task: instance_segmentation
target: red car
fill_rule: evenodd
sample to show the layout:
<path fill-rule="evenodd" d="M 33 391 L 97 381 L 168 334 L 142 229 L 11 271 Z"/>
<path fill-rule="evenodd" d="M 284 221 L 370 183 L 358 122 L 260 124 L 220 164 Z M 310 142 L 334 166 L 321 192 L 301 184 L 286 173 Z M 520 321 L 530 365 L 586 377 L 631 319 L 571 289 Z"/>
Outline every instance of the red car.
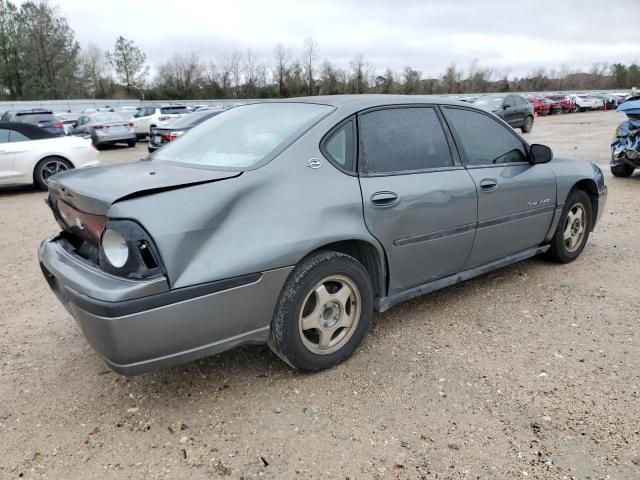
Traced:
<path fill-rule="evenodd" d="M 554 102 L 558 102 L 562 108 L 563 113 L 567 113 L 574 110 L 575 104 L 570 98 L 564 95 L 550 95 L 546 97 L 546 98 Z"/>
<path fill-rule="evenodd" d="M 550 112 L 550 104 L 543 102 L 540 98 L 536 97 L 530 97 L 526 99 L 532 104 L 535 114 L 542 115 L 548 115 Z"/>

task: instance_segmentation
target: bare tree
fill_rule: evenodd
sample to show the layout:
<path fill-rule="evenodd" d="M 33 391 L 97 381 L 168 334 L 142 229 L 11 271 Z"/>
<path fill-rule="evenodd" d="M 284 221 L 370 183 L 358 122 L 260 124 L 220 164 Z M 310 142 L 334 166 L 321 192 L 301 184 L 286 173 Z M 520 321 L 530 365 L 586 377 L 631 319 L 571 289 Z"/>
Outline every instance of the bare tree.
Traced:
<path fill-rule="evenodd" d="M 228 58 L 228 64 L 230 72 L 234 91 L 234 95 L 237 99 L 240 95 L 241 86 L 242 78 L 242 54 L 237 50 L 232 52 Z"/>
<path fill-rule="evenodd" d="M 253 52 L 251 48 L 249 48 L 246 53 L 244 60 L 245 88 L 246 96 L 249 98 L 254 98 L 256 94 L 256 79 L 257 57 Z"/>
<path fill-rule="evenodd" d="M 314 95 L 315 91 L 315 84 L 314 75 L 315 65 L 318 55 L 318 42 L 311 37 L 305 39 L 303 47 L 302 58 L 305 70 L 305 74 L 308 87 L 308 95 Z"/>
<path fill-rule="evenodd" d="M 274 75 L 278 85 L 278 94 L 282 97 L 288 97 L 287 93 L 285 80 L 288 74 L 289 64 L 291 57 L 291 51 L 281 44 L 277 44 L 274 50 L 275 64 L 275 70 Z"/>
<path fill-rule="evenodd" d="M 80 73 L 88 88 L 89 95 L 93 96 L 94 98 L 106 96 L 109 92 L 112 80 L 111 75 L 111 66 L 107 55 L 104 51 L 94 44 L 90 44 L 81 51 L 79 56 L 80 68 Z"/>

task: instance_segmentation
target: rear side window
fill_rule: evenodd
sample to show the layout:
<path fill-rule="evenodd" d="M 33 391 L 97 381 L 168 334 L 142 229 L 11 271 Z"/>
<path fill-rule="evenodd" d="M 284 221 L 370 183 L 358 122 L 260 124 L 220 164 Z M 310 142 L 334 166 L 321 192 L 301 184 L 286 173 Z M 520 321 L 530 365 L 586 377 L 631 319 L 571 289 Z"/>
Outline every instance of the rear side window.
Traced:
<path fill-rule="evenodd" d="M 364 173 L 384 173 L 420 170 L 452 166 L 452 158 L 445 135 L 434 108 L 424 107 L 412 108 L 391 108 L 365 113 L 359 119 L 361 157 Z"/>
<path fill-rule="evenodd" d="M 323 152 L 331 160 L 340 167 L 346 170 L 353 170 L 354 164 L 354 123 L 352 120 L 347 122 L 336 130 L 323 144 Z"/>
<path fill-rule="evenodd" d="M 6 129 L 0 129 L 0 143 L 7 143 L 9 140 L 9 133 L 10 131 Z"/>
<path fill-rule="evenodd" d="M 9 136 L 9 141 L 12 142 L 18 142 L 29 141 L 30 139 L 21 133 L 14 130 L 11 130 Z"/>
<path fill-rule="evenodd" d="M 37 124 L 41 122 L 46 122 L 53 123 L 56 121 L 56 117 L 50 113 L 19 113 L 16 118 L 16 121 L 26 123 L 30 123 Z"/>
<path fill-rule="evenodd" d="M 164 114 L 179 114 L 190 113 L 190 110 L 186 107 L 165 107 L 161 108 L 161 113 Z"/>
<path fill-rule="evenodd" d="M 505 126 L 485 114 L 469 110 L 453 108 L 444 108 L 447 121 L 456 134 L 459 145 L 462 149 L 466 165 L 489 165 L 520 162 L 527 162 L 527 156 L 524 144 Z"/>

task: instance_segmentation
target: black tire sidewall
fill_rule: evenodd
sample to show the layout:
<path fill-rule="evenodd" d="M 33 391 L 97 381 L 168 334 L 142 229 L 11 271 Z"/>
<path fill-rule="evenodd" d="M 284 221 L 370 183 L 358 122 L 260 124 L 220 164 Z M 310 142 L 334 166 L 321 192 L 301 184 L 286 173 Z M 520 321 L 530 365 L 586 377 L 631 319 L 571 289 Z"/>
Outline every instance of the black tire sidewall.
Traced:
<path fill-rule="evenodd" d="M 572 261 L 580 256 L 587 243 L 591 228 L 592 222 L 592 205 L 588 194 L 582 190 L 573 190 L 567 198 L 567 201 L 564 207 L 555 233 L 551 243 L 550 253 L 553 259 L 561 263 L 567 263 Z M 585 233 L 578 249 L 573 252 L 569 252 L 566 248 L 563 235 L 565 221 L 569 212 L 578 202 L 584 206 L 586 217 Z"/>
<path fill-rule="evenodd" d="M 525 119 L 525 121 L 521 129 L 522 132 L 525 133 L 529 133 L 532 131 L 533 123 L 533 117 L 529 116 L 528 115 Z M 530 122 L 529 126 L 528 124 L 527 126 L 527 122 Z"/>
<path fill-rule="evenodd" d="M 295 368 L 306 371 L 318 371 L 336 365 L 351 355 L 361 343 L 370 327 L 373 310 L 373 290 L 368 273 L 362 265 L 352 257 L 336 252 L 320 252 L 303 259 L 290 275 L 281 293 L 272 324 L 270 346 L 282 359 Z M 331 275 L 342 275 L 352 280 L 359 290 L 361 301 L 361 312 L 358 324 L 349 341 L 337 351 L 326 355 L 318 355 L 308 350 L 300 337 L 299 328 L 299 313 L 306 297 L 315 284 Z"/>

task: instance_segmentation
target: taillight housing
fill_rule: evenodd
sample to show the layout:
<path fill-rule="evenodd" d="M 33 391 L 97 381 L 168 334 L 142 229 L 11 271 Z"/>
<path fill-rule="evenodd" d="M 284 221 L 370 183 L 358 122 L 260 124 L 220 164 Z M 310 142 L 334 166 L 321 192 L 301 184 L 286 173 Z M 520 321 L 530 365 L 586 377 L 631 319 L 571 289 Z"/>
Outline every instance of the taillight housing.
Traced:
<path fill-rule="evenodd" d="M 102 125 L 94 125 L 93 128 L 96 129 L 102 129 L 105 127 Z"/>
<path fill-rule="evenodd" d="M 133 279 L 143 279 L 165 274 L 165 270 L 159 254 L 150 236 L 137 222 L 130 220 L 109 220 L 106 225 L 102 234 L 98 257 L 98 262 L 101 268 L 107 272 L 115 275 Z"/>
<path fill-rule="evenodd" d="M 169 140 L 174 140 L 181 136 L 186 132 L 183 131 L 173 131 L 169 133 Z"/>
<path fill-rule="evenodd" d="M 60 129 L 64 129 L 64 124 L 61 122 L 56 122 L 53 124 L 53 128 Z"/>

